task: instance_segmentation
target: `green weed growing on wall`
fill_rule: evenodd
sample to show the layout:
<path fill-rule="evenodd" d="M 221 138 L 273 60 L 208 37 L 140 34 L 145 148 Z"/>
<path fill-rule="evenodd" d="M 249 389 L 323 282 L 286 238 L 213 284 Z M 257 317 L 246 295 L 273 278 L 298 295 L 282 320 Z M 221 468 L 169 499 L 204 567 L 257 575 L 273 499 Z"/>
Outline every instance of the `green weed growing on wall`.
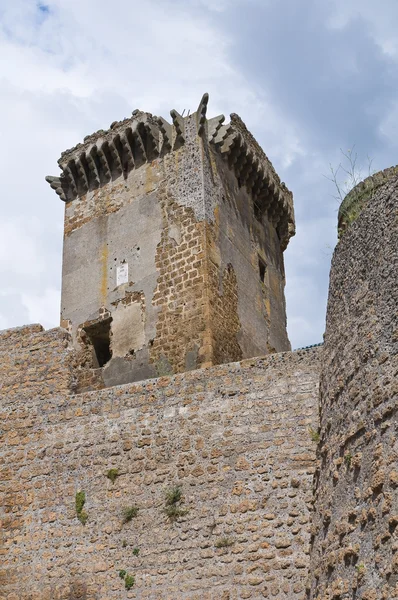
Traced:
<path fill-rule="evenodd" d="M 165 495 L 165 507 L 163 511 L 172 523 L 180 517 L 186 514 L 188 511 L 181 506 L 182 500 L 182 489 L 180 485 L 176 485 L 166 490 Z"/>
<path fill-rule="evenodd" d="M 139 509 L 138 507 L 134 505 L 134 506 L 124 508 L 123 513 L 123 523 L 127 523 L 138 516 Z"/>
<path fill-rule="evenodd" d="M 114 468 L 110 469 L 109 469 L 106 475 L 107 479 L 108 478 L 113 484 L 119 475 L 119 473 L 118 469 Z"/>
<path fill-rule="evenodd" d="M 85 504 L 86 498 L 85 493 L 84 491 L 80 491 L 76 493 L 75 498 L 75 505 L 77 517 L 84 526 L 87 521 L 88 517 L 87 513 L 83 509 Z"/>

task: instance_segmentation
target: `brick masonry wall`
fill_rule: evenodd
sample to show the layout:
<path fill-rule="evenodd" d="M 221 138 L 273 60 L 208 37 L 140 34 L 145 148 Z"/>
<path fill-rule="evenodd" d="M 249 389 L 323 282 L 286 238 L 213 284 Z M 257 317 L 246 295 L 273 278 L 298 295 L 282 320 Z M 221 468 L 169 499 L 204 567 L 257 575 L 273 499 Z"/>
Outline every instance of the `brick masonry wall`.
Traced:
<path fill-rule="evenodd" d="M 218 599 L 267 598 L 291 600 L 303 598 L 309 557 L 309 524 L 312 506 L 311 484 L 316 450 L 309 434 L 309 427 L 317 428 L 317 401 L 319 349 L 276 355 L 98 391 L 66 396 L 62 385 L 51 394 L 39 395 L 34 377 L 29 380 L 23 396 L 4 394 L 1 403 L 1 438 L 0 515 L 2 526 L 0 600 L 110 600 L 123 598 L 184 599 Z M 182 501 L 177 502 L 183 513 L 174 523 L 165 515 L 166 491 L 175 484 L 181 485 Z M 87 521 L 84 526 L 76 516 L 75 495 L 84 490 Z M 128 591 L 119 573 L 122 569 L 135 577 L 135 585 Z M 136 505 L 139 514 L 123 524 L 123 509 Z M 57 333 L 32 331 L 31 337 L 47 335 L 51 341 Z M 110 469 L 118 469 L 114 484 L 107 476 Z M 17 349 L 14 358 L 25 353 L 25 349 Z"/>
<path fill-rule="evenodd" d="M 165 219 L 166 223 L 156 255 L 156 264 L 159 274 L 153 300 L 154 306 L 158 309 L 156 327 L 156 334 L 149 352 L 151 362 L 156 365 L 156 373 L 160 375 L 182 372 L 211 364 L 211 350 L 208 340 L 210 323 L 205 319 L 208 312 L 207 288 L 204 284 L 206 277 L 206 264 L 204 260 L 204 231 L 205 223 L 196 221 L 192 209 L 180 206 L 170 200 L 162 202 L 162 208 L 166 215 Z M 178 222 L 179 236 L 178 242 L 171 238 L 171 224 L 175 226 Z"/>
<path fill-rule="evenodd" d="M 321 412 L 320 469 L 315 480 L 315 506 L 309 598 L 319 600 L 387 600 L 398 597 L 398 442 L 397 438 L 398 348 L 397 310 L 398 304 L 397 274 L 398 270 L 398 182 L 396 178 L 378 190 L 356 221 L 350 225 L 335 250 L 331 273 L 321 385 L 320 408 Z"/>

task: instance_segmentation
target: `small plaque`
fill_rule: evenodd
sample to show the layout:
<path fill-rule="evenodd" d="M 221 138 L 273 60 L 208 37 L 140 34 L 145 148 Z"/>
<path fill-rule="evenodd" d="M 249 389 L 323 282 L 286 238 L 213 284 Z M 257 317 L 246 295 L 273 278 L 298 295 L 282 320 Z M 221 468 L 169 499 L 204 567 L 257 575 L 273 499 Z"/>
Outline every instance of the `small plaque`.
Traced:
<path fill-rule="evenodd" d="M 117 267 L 116 280 L 116 285 L 118 286 L 128 282 L 128 263 L 123 263 Z"/>

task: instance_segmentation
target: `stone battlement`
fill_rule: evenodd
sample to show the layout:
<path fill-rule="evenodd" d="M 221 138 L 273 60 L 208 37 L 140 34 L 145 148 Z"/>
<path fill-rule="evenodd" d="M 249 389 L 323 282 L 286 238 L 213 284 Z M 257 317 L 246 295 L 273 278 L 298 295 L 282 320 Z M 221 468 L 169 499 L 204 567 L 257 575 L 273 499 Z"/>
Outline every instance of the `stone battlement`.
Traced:
<path fill-rule="evenodd" d="M 64 202 L 68 202 L 84 195 L 122 176 L 126 178 L 129 172 L 179 149 L 186 141 L 185 127 L 190 117 L 183 117 L 174 109 L 169 112 L 173 120 L 171 124 L 164 119 L 143 111 L 135 110 L 131 118 L 113 122 L 108 131 L 100 130 L 93 134 L 85 137 L 84 142 L 62 153 L 58 163 L 63 173 L 59 177 L 47 176 L 46 180 Z M 197 134 L 210 145 L 227 162 L 230 169 L 235 173 L 239 187 L 244 186 L 252 197 L 257 211 L 266 212 L 271 222 L 279 228 L 284 248 L 295 231 L 293 198 L 291 193 L 277 175 L 270 161 L 238 115 L 232 113 L 230 123 L 224 125 L 225 117 L 221 115 L 208 120 L 206 116 L 208 100 L 208 95 L 204 94 L 196 113 Z"/>

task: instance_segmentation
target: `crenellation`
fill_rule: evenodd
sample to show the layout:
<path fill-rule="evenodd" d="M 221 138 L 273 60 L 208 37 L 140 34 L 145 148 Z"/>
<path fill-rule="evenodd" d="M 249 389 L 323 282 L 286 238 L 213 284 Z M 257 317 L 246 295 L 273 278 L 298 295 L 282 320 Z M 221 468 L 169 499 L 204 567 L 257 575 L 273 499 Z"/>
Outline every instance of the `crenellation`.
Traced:
<path fill-rule="evenodd" d="M 259 213 L 267 211 L 269 216 L 277 225 L 283 247 L 287 246 L 289 240 L 295 231 L 292 196 L 284 184 L 282 185 L 271 164 L 257 143 L 248 131 L 240 118 L 236 115 L 232 114 L 229 128 L 220 128 L 220 133 L 214 140 L 215 145 L 220 145 L 220 153 L 227 158 L 229 167 L 235 172 L 239 185 L 245 185 L 251 195 Z"/>
<path fill-rule="evenodd" d="M 116 134 L 114 141 L 115 146 L 118 151 L 123 168 L 124 175 L 130 170 L 134 169 L 135 165 L 135 161 L 131 145 L 128 139 L 128 135 L 132 133 L 130 128 L 128 128 L 121 134 Z M 142 139 L 142 136 L 136 134 L 136 137 L 140 137 L 141 141 L 141 145 L 140 148 L 141 152 L 144 156 L 144 160 L 147 158 Z"/>
<path fill-rule="evenodd" d="M 54 189 L 57 194 L 60 198 L 62 200 L 66 202 L 67 199 L 65 186 L 66 178 L 62 179 L 60 177 L 48 176 L 47 175 L 46 180 L 50 185 L 51 188 Z M 72 189 L 76 190 L 76 188 Z"/>
<path fill-rule="evenodd" d="M 89 175 L 87 166 L 85 163 L 85 153 L 83 152 L 74 162 L 75 167 L 78 180 L 78 189 L 80 188 L 84 194 L 89 190 Z"/>
<path fill-rule="evenodd" d="M 222 124 L 220 128 L 218 130 L 215 135 L 211 136 L 210 140 L 217 146 L 223 145 L 224 142 L 227 137 L 231 133 L 232 127 L 231 123 L 224 125 Z"/>
<path fill-rule="evenodd" d="M 160 153 L 160 131 L 158 127 L 155 127 L 152 123 L 148 122 L 143 126 L 145 127 L 147 144 L 147 155 L 150 161 L 151 161 L 158 157 Z"/>
<path fill-rule="evenodd" d="M 172 119 L 175 133 L 174 137 L 175 139 L 173 149 L 176 150 L 184 143 L 185 139 L 184 134 L 185 136 L 184 118 L 174 109 L 170 110 L 170 115 Z"/>
<path fill-rule="evenodd" d="M 100 130 L 96 133 L 85 138 L 84 142 L 63 153 L 58 163 L 62 171 L 61 179 L 63 194 L 67 201 L 73 200 L 77 195 L 84 195 L 88 191 L 106 183 L 112 178 L 127 174 L 130 170 L 156 158 L 161 150 L 159 124 L 158 120 L 148 113 L 139 112 L 131 118 L 118 122 L 114 122 L 108 131 Z M 48 176 L 47 181 L 51 184 L 54 178 Z M 167 139 L 165 149 L 168 143 Z"/>
<path fill-rule="evenodd" d="M 48 177 L 47 180 L 63 200 L 67 201 L 107 183 L 110 179 L 110 173 L 114 173 L 114 179 L 123 174 L 125 178 L 129 171 L 168 153 L 177 150 L 185 143 L 185 129 L 189 117 L 182 117 L 177 111 L 171 110 L 172 126 L 162 117 L 153 117 L 148 113 L 136 111 L 132 118 L 113 123 L 109 131 L 102 130 L 85 138 L 85 142 L 62 154 L 59 164 L 63 172 L 60 178 Z M 285 248 L 289 239 L 294 233 L 294 218 L 291 195 L 280 181 L 267 157 L 237 115 L 232 114 L 230 124 L 222 125 L 225 119 L 224 114 L 207 121 L 206 116 L 208 95 L 204 94 L 196 113 L 198 133 L 201 136 L 206 128 L 208 140 L 228 161 L 229 168 L 234 169 L 239 185 L 246 185 L 261 211 L 267 208 L 264 198 L 273 197 L 274 214 L 276 205 L 280 210 L 278 219 L 282 242 Z"/>
<path fill-rule="evenodd" d="M 172 148 L 173 130 L 171 125 L 162 117 L 158 117 L 158 121 L 160 133 L 162 137 L 161 138 L 161 146 L 164 153 L 170 152 Z"/>
<path fill-rule="evenodd" d="M 222 114 L 207 121 L 208 129 L 208 138 L 210 142 L 212 142 L 216 143 L 216 139 L 218 138 L 219 134 L 225 120 L 225 116 Z"/>

